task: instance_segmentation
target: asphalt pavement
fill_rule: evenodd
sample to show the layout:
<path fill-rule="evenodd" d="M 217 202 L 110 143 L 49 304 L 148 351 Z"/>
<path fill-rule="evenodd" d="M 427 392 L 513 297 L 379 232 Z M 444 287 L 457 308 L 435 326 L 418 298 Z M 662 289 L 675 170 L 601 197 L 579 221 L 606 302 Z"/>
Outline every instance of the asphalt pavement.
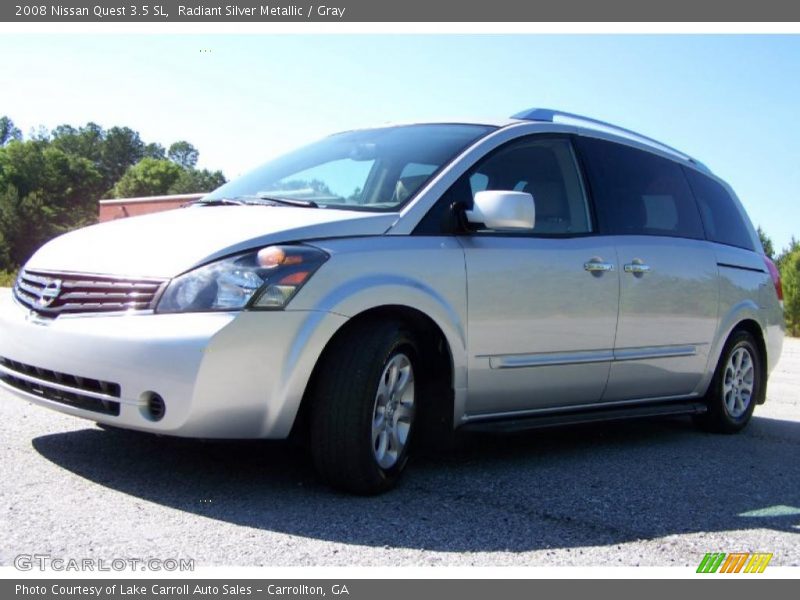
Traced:
<path fill-rule="evenodd" d="M 687 417 L 563 428 L 511 436 L 470 436 L 456 452 L 415 461 L 399 489 L 377 498 L 357 498 L 334 492 L 318 482 L 306 454 L 284 444 L 261 442 L 203 442 L 100 429 L 93 423 L 55 413 L 0 392 L 0 443 L 2 447 L 2 482 L 0 486 L 0 564 L 10 565 L 18 554 L 42 553 L 69 558 L 93 557 L 194 558 L 197 565 L 319 565 L 530 565 L 695 566 L 706 552 L 762 551 L 774 553 L 772 565 L 800 565 L 800 339 L 787 339 L 782 360 L 770 380 L 767 404 L 758 407 L 749 429 L 736 436 L 721 436 L 698 432 Z"/>

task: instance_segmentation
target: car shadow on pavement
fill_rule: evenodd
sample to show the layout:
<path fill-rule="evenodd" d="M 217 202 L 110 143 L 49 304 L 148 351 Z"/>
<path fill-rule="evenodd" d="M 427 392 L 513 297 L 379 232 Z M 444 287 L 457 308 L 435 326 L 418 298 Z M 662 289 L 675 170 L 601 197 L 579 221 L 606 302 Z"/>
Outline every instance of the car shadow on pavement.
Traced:
<path fill-rule="evenodd" d="M 455 452 L 415 461 L 399 488 L 379 497 L 354 497 L 332 491 L 317 480 L 306 453 L 287 444 L 262 442 L 205 442 L 94 428 L 37 437 L 32 445 L 47 460 L 98 485 L 165 506 L 225 522 L 341 543 L 457 552 L 518 551 L 613 544 L 683 533 L 763 528 L 799 533 L 800 481 L 800 422 L 755 418 L 746 432 L 731 437 L 699 433 L 687 418 L 673 418 L 564 428 L 506 436 L 469 435 Z"/>

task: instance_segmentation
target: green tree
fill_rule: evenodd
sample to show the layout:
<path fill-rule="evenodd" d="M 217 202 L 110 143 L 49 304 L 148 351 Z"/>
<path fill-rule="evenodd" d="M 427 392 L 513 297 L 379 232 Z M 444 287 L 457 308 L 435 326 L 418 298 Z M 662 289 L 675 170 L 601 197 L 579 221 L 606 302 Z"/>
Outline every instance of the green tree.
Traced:
<path fill-rule="evenodd" d="M 164 147 L 160 144 L 156 143 L 150 143 L 145 146 L 144 151 L 144 157 L 146 157 L 158 159 L 162 159 L 166 158 L 166 151 Z"/>
<path fill-rule="evenodd" d="M 29 131 L 28 138 L 29 140 L 38 141 L 50 141 L 50 131 L 45 127 L 41 125 L 33 128 Z"/>
<path fill-rule="evenodd" d="M 198 162 L 199 153 L 193 145 L 185 141 L 178 141 L 171 145 L 167 153 L 167 157 L 176 164 L 187 169 L 194 168 Z"/>
<path fill-rule="evenodd" d="M 5 194 L 9 192 L 9 189 L 4 192 L 0 191 L 0 276 L 4 273 L 8 272 L 14 264 L 10 256 L 10 252 L 11 250 L 9 241 L 5 238 L 4 229 L 2 225 L 2 217 Z M 0 287 L 9 287 L 1 284 Z"/>
<path fill-rule="evenodd" d="M 784 248 L 778 256 L 775 261 L 779 269 L 780 269 L 785 260 L 794 252 L 800 249 L 800 242 L 792 235 L 788 247 Z"/>
<path fill-rule="evenodd" d="M 125 172 L 130 167 L 146 156 L 163 159 L 163 147 L 157 144 L 146 145 L 141 139 L 139 133 L 127 127 L 115 127 L 105 130 L 96 123 L 91 122 L 79 129 L 69 125 L 59 125 L 50 134 L 53 145 L 67 153 L 82 157 L 92 162 L 101 176 L 96 195 L 101 196 L 107 194 Z"/>
<path fill-rule="evenodd" d="M 763 248 L 765 253 L 770 259 L 775 260 L 775 252 L 773 243 L 764 230 L 758 225 L 757 232 L 759 237 Z"/>
<path fill-rule="evenodd" d="M 22 141 L 14 140 L 0 149 L 0 246 L 0 269 L 13 270 L 28 259 L 37 248 L 51 238 L 75 227 L 94 222 L 97 213 L 96 198 L 93 194 L 101 177 L 91 162 L 81 157 L 66 153 L 43 139 Z"/>
<path fill-rule="evenodd" d="M 215 171 L 192 169 L 183 169 L 176 181 L 168 188 L 168 193 L 173 194 L 187 194 L 205 192 L 209 192 L 227 182 L 221 171 Z"/>
<path fill-rule="evenodd" d="M 784 295 L 784 315 L 789 335 L 796 336 L 800 335 L 800 248 L 796 248 L 786 256 L 782 262 L 780 270 Z"/>
<path fill-rule="evenodd" d="M 0 235 L 5 246 L 0 253 L 0 270 L 12 270 L 27 260 L 39 246 L 62 231 L 55 223 L 59 219 L 58 210 L 49 205 L 41 192 L 34 192 L 22 197 L 14 186 L 8 185 L 0 194 Z"/>
<path fill-rule="evenodd" d="M 15 125 L 11 119 L 6 116 L 0 117 L 0 146 L 5 146 L 10 140 L 21 140 L 22 136 L 21 132 Z"/>
<path fill-rule="evenodd" d="M 15 141 L 0 149 L 0 190 L 5 190 L 9 185 L 13 185 L 21 199 L 36 192 L 47 198 L 48 204 L 58 211 L 60 216 L 56 226 L 82 223 L 96 215 L 96 193 L 100 176 L 96 169 L 89 160 L 73 154 L 69 154 L 43 140 L 28 140 L 23 142 Z"/>
<path fill-rule="evenodd" d="M 179 178 L 182 172 L 181 167 L 171 161 L 152 158 L 144 158 L 136 164 L 128 169 L 112 190 L 112 195 L 119 198 L 160 195 L 166 194 Z"/>
<path fill-rule="evenodd" d="M 113 127 L 106 132 L 102 148 L 100 164 L 100 171 L 104 178 L 104 182 L 110 187 L 121 178 L 130 167 L 138 163 L 145 155 L 145 144 L 140 138 L 139 133 L 127 127 Z"/>
<path fill-rule="evenodd" d="M 102 127 L 90 121 L 84 127 L 76 128 L 70 125 L 61 125 L 53 129 L 51 136 L 53 145 L 68 153 L 83 157 L 90 161 L 99 168 L 101 161 L 105 139 L 105 132 Z"/>

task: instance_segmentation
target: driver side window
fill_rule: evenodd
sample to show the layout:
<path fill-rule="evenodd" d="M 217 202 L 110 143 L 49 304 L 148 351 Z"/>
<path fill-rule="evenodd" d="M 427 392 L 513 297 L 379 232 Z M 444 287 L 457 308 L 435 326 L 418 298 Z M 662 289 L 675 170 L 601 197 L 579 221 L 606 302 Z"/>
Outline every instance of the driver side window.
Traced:
<path fill-rule="evenodd" d="M 460 202 L 468 209 L 472 207 L 474 195 L 480 191 L 489 190 L 518 191 L 530 193 L 534 199 L 536 216 L 534 229 L 523 235 L 565 235 L 584 234 L 592 231 L 589 209 L 571 143 L 565 138 L 537 136 L 516 141 L 498 149 L 483 159 L 450 188 L 420 224 L 417 232 L 431 234 L 438 229 L 439 233 L 447 229 L 447 213 L 454 202 Z M 476 233 L 489 233 L 489 230 L 480 230 Z"/>

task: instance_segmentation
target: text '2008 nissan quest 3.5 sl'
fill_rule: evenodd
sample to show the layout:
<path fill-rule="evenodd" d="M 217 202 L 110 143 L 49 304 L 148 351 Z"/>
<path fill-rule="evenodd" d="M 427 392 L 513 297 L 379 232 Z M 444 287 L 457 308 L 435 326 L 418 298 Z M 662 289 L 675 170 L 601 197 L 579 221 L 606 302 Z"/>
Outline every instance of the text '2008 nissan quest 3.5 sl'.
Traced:
<path fill-rule="evenodd" d="M 765 397 L 767 377 L 780 356 L 784 327 L 780 279 L 731 188 L 691 157 L 637 133 L 584 117 L 545 109 L 531 109 L 501 124 L 463 123 L 418 124 L 343 132 L 281 157 L 220 188 L 186 208 L 92 226 L 51 240 L 30 259 L 0 306 L 0 385 L 35 403 L 107 425 L 176 436 L 207 438 L 284 438 L 302 432 L 320 474 L 333 485 L 357 493 L 378 493 L 396 483 L 417 441 L 445 436 L 456 429 L 512 429 L 636 416 L 690 414 L 706 429 L 727 433 L 742 430 Z"/>

